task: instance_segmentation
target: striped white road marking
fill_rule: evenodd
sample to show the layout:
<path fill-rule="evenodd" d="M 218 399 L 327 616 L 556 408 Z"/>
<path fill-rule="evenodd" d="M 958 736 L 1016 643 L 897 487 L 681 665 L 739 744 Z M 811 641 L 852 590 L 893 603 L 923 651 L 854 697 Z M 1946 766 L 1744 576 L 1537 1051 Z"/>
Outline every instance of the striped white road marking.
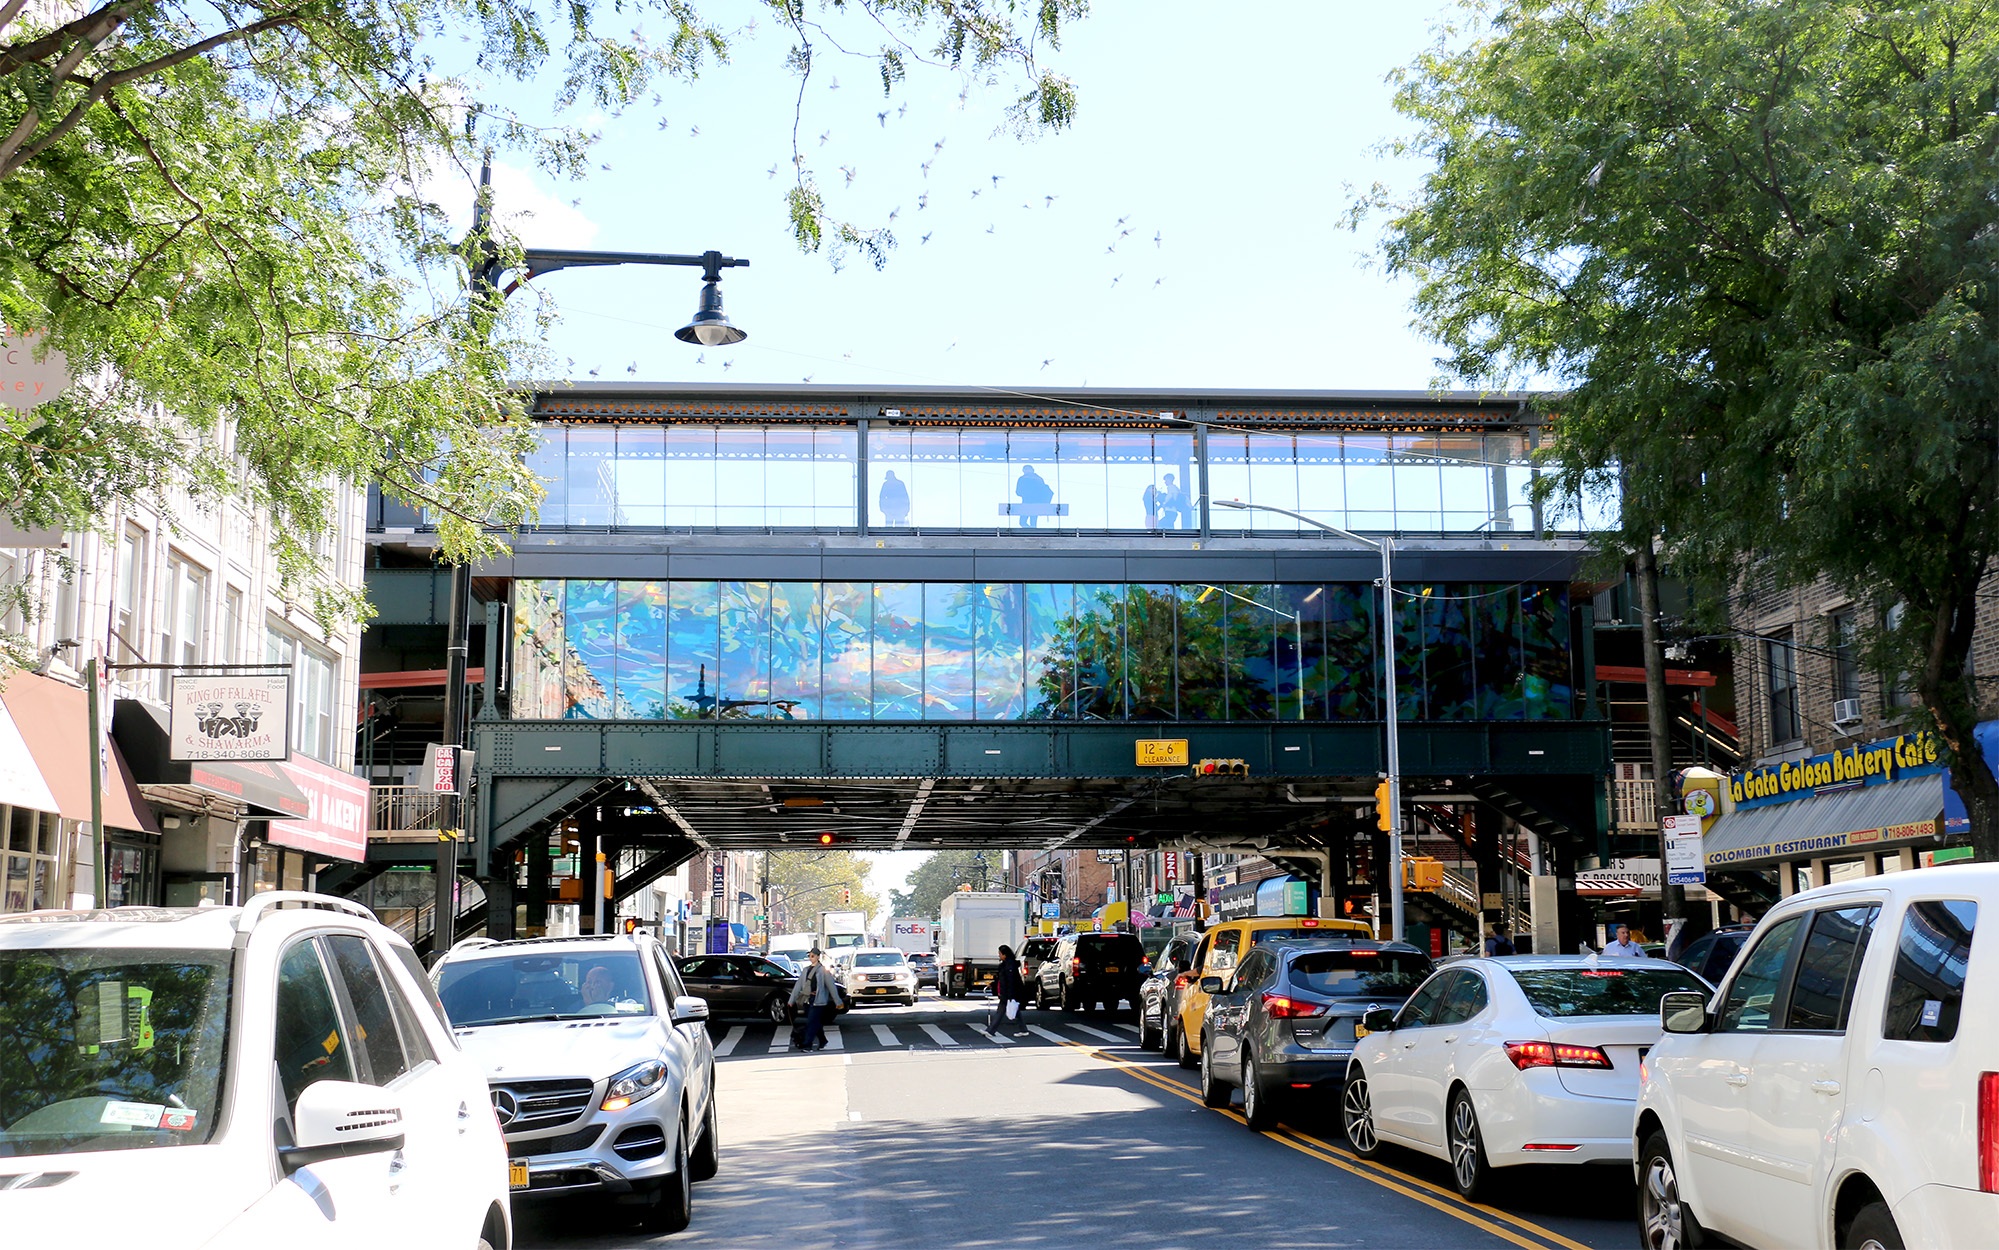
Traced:
<path fill-rule="evenodd" d="M 1137 1025 L 1119 1023 L 1121 1024 L 1112 1024 L 1112 1028 L 1137 1036 L 1141 1033 Z"/>
<path fill-rule="evenodd" d="M 747 1032 L 746 1026 L 738 1025 L 730 1028 L 723 1039 L 714 1047 L 713 1054 L 717 1057 L 728 1057 Z"/>
<path fill-rule="evenodd" d="M 1123 1044 L 1126 1039 L 1115 1034 L 1080 1024 L 1071 1023 L 1065 1026 L 1078 1032 L 1082 1033 L 1114 1043 Z"/>
<path fill-rule="evenodd" d="M 879 1042 L 885 1047 L 897 1047 L 900 1043 L 891 1029 L 887 1025 L 875 1024 L 870 1026 Z"/>
<path fill-rule="evenodd" d="M 842 1050 L 844 1047 L 840 1028 L 836 1026 L 825 1026 L 824 1031 L 826 1042 L 826 1048 L 833 1050 Z"/>
<path fill-rule="evenodd" d="M 781 1053 L 789 1049 L 790 1039 L 790 1029 L 781 1028 L 775 1032 L 767 1053 L 774 1054 Z"/>
<path fill-rule="evenodd" d="M 961 1044 L 952 1038 L 939 1026 L 929 1023 L 921 1023 L 920 1028 L 936 1041 L 939 1045 L 955 1047 Z"/>
<path fill-rule="evenodd" d="M 1001 1034 L 993 1033 L 985 1025 L 975 1023 L 968 1026 L 998 1045 L 1014 1045 L 1017 1039 Z"/>
<path fill-rule="evenodd" d="M 1042 1026 L 1029 1024 L 1028 1031 L 1047 1040 L 1060 1044 L 1071 1044 L 1071 1039 L 1062 1036 Z"/>

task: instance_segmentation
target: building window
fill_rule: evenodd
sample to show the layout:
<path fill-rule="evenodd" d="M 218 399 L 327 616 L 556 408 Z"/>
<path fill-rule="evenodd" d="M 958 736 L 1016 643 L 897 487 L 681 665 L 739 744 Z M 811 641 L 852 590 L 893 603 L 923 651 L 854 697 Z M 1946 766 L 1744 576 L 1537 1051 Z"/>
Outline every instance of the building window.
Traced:
<path fill-rule="evenodd" d="M 179 665 L 199 665 L 203 660 L 208 573 L 176 552 L 170 552 L 167 561 L 163 610 L 160 622 L 159 643 L 155 659 L 159 663 Z M 164 702 L 170 693 L 172 673 L 163 670 L 158 673 L 158 693 Z"/>
<path fill-rule="evenodd" d="M 1917 696 L 1910 674 L 1906 671 L 1900 671 L 1884 680 L 1884 705 L 1890 709 L 1911 708 L 1917 703 Z M 1900 630 L 1905 614 L 1905 604 L 1898 602 L 1888 609 L 1884 616 L 1883 627 L 1891 635 Z"/>
<path fill-rule="evenodd" d="M 1850 611 L 1833 615 L 1830 620 L 1830 639 L 1832 648 L 1834 699 L 1839 700 L 1858 700 L 1860 696 L 1857 627 L 1854 615 Z"/>
<path fill-rule="evenodd" d="M 1802 737 L 1798 711 L 1795 649 L 1790 632 L 1765 638 L 1765 655 L 1768 684 L 1771 735 L 1771 745 L 1795 741 Z"/>
<path fill-rule="evenodd" d="M 61 872 L 62 821 L 55 814 L 0 805 L 0 874 L 0 913 L 18 913 L 68 905 L 69 900 Z"/>
<path fill-rule="evenodd" d="M 334 684 L 335 660 L 302 640 L 273 626 L 267 633 L 266 661 L 272 665 L 290 668 L 292 676 L 292 708 L 291 745 L 294 751 L 331 764 L 335 747 Z"/>
<path fill-rule="evenodd" d="M 146 576 L 147 532 L 139 527 L 127 525 L 119 546 L 113 626 L 114 653 L 120 662 L 131 663 L 145 661 L 137 646 L 143 625 L 141 614 Z"/>
<path fill-rule="evenodd" d="M 224 600 L 223 641 L 221 661 L 225 663 L 239 663 L 242 652 L 242 627 L 245 608 L 243 591 L 232 586 L 226 588 Z"/>

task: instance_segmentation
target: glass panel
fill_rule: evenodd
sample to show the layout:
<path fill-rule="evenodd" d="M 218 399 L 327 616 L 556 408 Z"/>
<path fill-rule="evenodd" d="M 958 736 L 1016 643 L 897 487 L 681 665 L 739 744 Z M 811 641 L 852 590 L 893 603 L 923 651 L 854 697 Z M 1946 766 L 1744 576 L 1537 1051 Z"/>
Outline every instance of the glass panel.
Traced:
<path fill-rule="evenodd" d="M 1797 1030 L 1844 1031 L 1850 1009 L 1852 990 L 1878 907 L 1856 906 L 1815 913 L 1793 985 L 1785 1027 Z"/>
<path fill-rule="evenodd" d="M 1199 504 L 1196 498 L 1200 488 L 1194 455 L 1194 434 L 1189 433 L 1162 433 L 1153 435 L 1153 464 L 1167 496 L 1166 511 L 1162 513 L 1162 527 L 1192 530 L 1199 528 Z M 1142 516 L 1127 519 L 1123 526 L 1130 529 L 1143 520 Z"/>
<path fill-rule="evenodd" d="M 719 676 L 715 689 L 718 716 L 734 718 L 764 718 L 770 713 L 770 627 L 769 582 L 719 582 L 718 638 L 720 655 Z"/>
<path fill-rule="evenodd" d="M 1904 916 L 1882 1033 L 1886 1039 L 1946 1043 L 1955 1037 L 1968 971 L 1968 958 L 1977 919 L 1978 903 L 1968 900 L 1931 900 L 1911 902 Z"/>
<path fill-rule="evenodd" d="M 961 505 L 964 493 L 959 478 L 957 431 L 948 430 L 915 430 L 908 433 L 909 489 L 912 503 L 910 515 L 911 524 L 920 527 L 952 529 L 961 527 Z M 995 500 L 1002 497 L 995 491 L 983 500 L 985 512 L 995 512 Z"/>
<path fill-rule="evenodd" d="M 1569 719 L 1573 714 L 1573 688 L 1571 683 L 1569 619 L 1567 596 L 1562 589 L 1550 586 L 1522 587 L 1522 645 L 1526 671 L 1525 688 L 1526 715 L 1530 719 Z"/>
<path fill-rule="evenodd" d="M 666 523 L 666 428 L 657 426 L 624 425 L 616 428 L 617 450 L 615 475 L 619 525 L 635 527 L 660 527 Z"/>
<path fill-rule="evenodd" d="M 873 685 L 873 718 L 877 720 L 918 720 L 922 718 L 923 646 L 923 586 L 919 583 L 878 583 L 874 584 Z"/>
<path fill-rule="evenodd" d="M 764 450 L 763 479 L 765 492 L 764 525 L 778 527 L 809 528 L 819 523 L 821 501 L 816 498 L 817 478 L 814 461 L 816 443 L 814 431 L 808 427 L 772 427 L 764 431 Z M 828 523 L 835 525 L 841 524 L 837 519 Z"/>
<path fill-rule="evenodd" d="M 1426 719 L 1427 709 L 1424 665 L 1426 616 L 1424 587 L 1398 583 L 1394 595 L 1395 655 L 1398 717 L 1407 720 Z"/>
<path fill-rule="evenodd" d="M 1020 467 L 1009 463 L 1007 430 L 997 427 L 959 430 L 957 450 L 958 488 L 960 492 L 958 525 L 962 528 L 977 529 L 1013 528 L 1018 521 L 1002 512 L 1002 505 L 1013 500 L 1013 481 Z"/>
<path fill-rule="evenodd" d="M 1480 435 L 1442 435 L 1432 441 L 1432 448 L 1438 456 L 1441 491 L 1441 528 L 1448 531 L 1471 531 L 1489 527 L 1495 518 L 1490 504 L 1492 479 L 1490 471 L 1483 463 L 1485 448 L 1484 441 Z"/>
<path fill-rule="evenodd" d="M 1074 611 L 1066 626 L 1075 670 L 1076 714 L 1079 719 L 1116 720 L 1124 718 L 1126 705 L 1123 677 L 1124 586 L 1118 584 L 1077 584 Z"/>
<path fill-rule="evenodd" d="M 1425 599 L 1425 668 L 1428 715 L 1433 720 L 1470 720 L 1476 714 L 1477 696 L 1474 654 L 1467 593 L 1477 589 L 1459 582 L 1438 587 L 1438 593 Z"/>
<path fill-rule="evenodd" d="M 1254 502 L 1251 481 L 1247 435 L 1210 429 L 1207 438 L 1209 492 L 1211 499 L 1247 502 Z M 1239 510 L 1217 510 L 1212 522 L 1215 528 L 1232 531 L 1253 529 L 1257 522 L 1256 513 Z"/>
<path fill-rule="evenodd" d="M 1103 530 L 1111 527 L 1111 516 L 1115 510 L 1110 499 L 1103 433 L 1097 431 L 1061 430 L 1058 437 L 1058 455 L 1062 496 L 1070 505 L 1069 526 L 1082 530 Z"/>
<path fill-rule="evenodd" d="M 612 715 L 612 696 L 615 686 L 617 583 L 610 580 L 576 580 L 567 582 L 566 641 L 564 680 L 567 702 L 562 715 L 569 718 L 605 719 Z"/>
<path fill-rule="evenodd" d="M 1360 531 L 1389 531 L 1395 528 L 1395 483 L 1388 462 L 1388 441 L 1386 437 L 1374 435 L 1345 435 L 1344 439 L 1345 469 L 1345 497 L 1349 528 Z"/>
<path fill-rule="evenodd" d="M 1186 584 L 1177 587 L 1179 602 L 1178 709 L 1182 719 L 1213 721 L 1227 718 L 1227 665 L 1224 638 L 1226 597 L 1216 585 Z"/>
<path fill-rule="evenodd" d="M 708 528 L 717 524 L 715 507 L 717 498 L 715 432 L 712 427 L 675 425 L 667 428 L 664 511 L 666 524 L 678 528 Z"/>
<path fill-rule="evenodd" d="M 1245 499 L 1259 505 L 1294 511 L 1299 510 L 1299 490 L 1294 439 L 1288 435 L 1252 434 L 1247 438 L 1251 492 Z M 1277 513 L 1261 512 L 1252 514 L 1255 528 L 1294 532 L 1300 528 L 1300 521 Z"/>
<path fill-rule="evenodd" d="M 1300 434 L 1295 438 L 1299 480 L 1299 510 L 1316 519 L 1345 528 L 1354 528 L 1346 513 L 1346 489 L 1342 437 L 1336 434 Z"/>
<path fill-rule="evenodd" d="M 1526 716 L 1525 675 L 1520 635 L 1521 631 L 1520 587 L 1516 586 L 1474 588 L 1484 591 L 1473 603 L 1473 623 L 1479 680 L 1478 717 L 1488 720 L 1519 720 Z"/>
<path fill-rule="evenodd" d="M 1125 683 L 1129 702 L 1127 714 L 1132 720 L 1168 720 L 1177 718 L 1175 692 L 1177 639 L 1175 623 L 1177 593 L 1172 585 L 1132 585 L 1126 591 Z"/>
<path fill-rule="evenodd" d="M 1793 916 L 1779 922 L 1763 935 L 1745 958 L 1740 970 L 1729 986 L 1717 1017 L 1717 1031 L 1767 1031 L 1773 1026 L 1771 1017 L 1779 987 L 1779 980 L 1805 916 Z"/>
<path fill-rule="evenodd" d="M 873 600 L 871 583 L 825 583 L 822 594 L 823 639 L 821 661 L 824 690 L 823 716 L 838 720 L 866 720 L 872 715 L 872 636 Z"/>
<path fill-rule="evenodd" d="M 1397 530 L 1433 531 L 1442 529 L 1440 468 L 1432 440 L 1424 436 L 1392 438 L 1394 494 Z"/>
<path fill-rule="evenodd" d="M 913 500 L 910 492 L 913 475 L 909 430 L 870 428 L 868 438 L 871 480 L 869 490 L 874 510 L 869 524 L 897 528 L 909 525 Z"/>
<path fill-rule="evenodd" d="M 1531 449 L 1526 435 L 1488 434 L 1485 439 L 1487 460 L 1506 463 L 1507 468 L 1493 470 L 1492 497 L 1496 519 L 1491 529 L 1496 530 L 1532 531 L 1533 525 L 1532 486 L 1536 476 L 1528 461 Z"/>
<path fill-rule="evenodd" d="M 770 610 L 770 712 L 773 718 L 816 719 L 821 716 L 821 621 L 819 585 L 808 582 L 779 582 L 770 584 L 771 605 Z"/>
<path fill-rule="evenodd" d="M 558 423 L 538 424 L 539 447 L 528 455 L 527 466 L 541 481 L 547 493 L 542 502 L 537 523 L 540 527 L 557 527 L 567 524 L 566 495 L 566 427 Z"/>
<path fill-rule="evenodd" d="M 1281 585 L 1270 587 L 1275 608 L 1276 694 L 1276 716 L 1286 720 L 1317 720 L 1325 717 L 1324 689 L 1316 678 L 1325 656 L 1324 635 L 1325 596 L 1323 586 Z"/>
<path fill-rule="evenodd" d="M 975 687 L 974 720 L 1017 720 L 1023 716 L 1025 692 L 1025 588 L 1019 583 L 984 584 L 975 588 Z"/>
<path fill-rule="evenodd" d="M 766 466 L 764 458 L 764 432 L 761 427 L 723 426 L 715 431 L 716 524 L 725 527 L 760 527 L 765 524 Z"/>
<path fill-rule="evenodd" d="M 615 704 L 619 718 L 660 720 L 665 718 L 667 635 L 669 592 L 664 582 L 621 581 L 616 584 L 618 590 Z"/>
<path fill-rule="evenodd" d="M 1333 584 L 1326 587 L 1325 602 L 1326 652 L 1316 684 L 1326 689 L 1328 718 L 1335 720 L 1380 718 L 1381 665 L 1379 655 L 1379 591 L 1371 585 Z"/>
<path fill-rule="evenodd" d="M 852 528 L 858 523 L 855 514 L 855 493 L 857 432 L 850 428 L 822 428 L 814 431 L 815 460 L 814 465 L 816 525 L 831 528 Z"/>
<path fill-rule="evenodd" d="M 1277 621 L 1268 586 L 1260 584 L 1234 584 L 1222 588 L 1227 601 L 1225 605 L 1229 720 L 1268 720 L 1274 717 L 1277 680 L 1274 644 Z"/>
<path fill-rule="evenodd" d="M 718 672 L 718 583 L 707 581 L 675 581 L 670 584 L 668 621 L 667 710 L 671 719 L 706 718 L 715 715 Z"/>
<path fill-rule="evenodd" d="M 924 664 L 922 716 L 930 720 L 970 720 L 973 715 L 976 685 L 974 648 L 977 587 L 962 583 L 931 583 L 923 585 L 923 642 Z"/>
<path fill-rule="evenodd" d="M 1024 600 L 1028 719 L 1063 720 L 1075 718 L 1076 658 L 1073 624 L 1074 589 L 1071 585 L 1031 583 L 1022 588 Z"/>
<path fill-rule="evenodd" d="M 523 719 L 559 719 L 565 705 L 563 679 L 565 590 L 561 581 L 523 579 L 515 582 L 515 641 L 512 716 Z"/>
<path fill-rule="evenodd" d="M 1015 429 L 1008 433 L 1008 458 L 1016 485 L 1030 467 L 1045 482 L 1052 493 L 1051 503 L 1058 510 L 1056 514 L 1038 518 L 1038 528 L 1075 529 L 1075 507 L 1070 495 L 1069 484 L 1063 476 L 1056 432 Z"/>
<path fill-rule="evenodd" d="M 567 526 L 608 527 L 614 524 L 616 496 L 614 481 L 615 471 L 616 432 L 614 427 L 599 425 L 578 425 L 569 427 L 567 457 Z"/>

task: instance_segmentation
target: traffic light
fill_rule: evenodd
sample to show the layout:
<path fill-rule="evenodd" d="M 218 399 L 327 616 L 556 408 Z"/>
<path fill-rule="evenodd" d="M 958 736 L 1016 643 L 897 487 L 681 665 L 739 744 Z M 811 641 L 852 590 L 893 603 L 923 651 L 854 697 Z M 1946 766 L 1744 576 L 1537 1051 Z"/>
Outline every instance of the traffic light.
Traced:
<path fill-rule="evenodd" d="M 842 886 L 840 889 L 840 902 L 843 907 L 850 906 L 852 899 L 852 892 L 850 887 Z"/>
<path fill-rule="evenodd" d="M 1395 827 L 1395 815 L 1392 802 L 1390 782 L 1385 778 L 1380 781 L 1375 790 L 1375 800 L 1378 828 L 1383 831 L 1392 831 Z"/>
<path fill-rule="evenodd" d="M 818 835 L 818 842 L 820 846 L 825 847 L 833 846 L 838 840 L 837 835 L 830 832 L 823 832 Z"/>
<path fill-rule="evenodd" d="M 623 932 L 628 935 L 636 933 L 641 922 L 635 917 L 625 917 L 623 923 Z"/>
<path fill-rule="evenodd" d="M 1198 761 L 1195 771 L 1197 776 L 1219 776 L 1248 777 L 1249 771 L 1246 762 L 1239 758 L 1206 758 Z"/>

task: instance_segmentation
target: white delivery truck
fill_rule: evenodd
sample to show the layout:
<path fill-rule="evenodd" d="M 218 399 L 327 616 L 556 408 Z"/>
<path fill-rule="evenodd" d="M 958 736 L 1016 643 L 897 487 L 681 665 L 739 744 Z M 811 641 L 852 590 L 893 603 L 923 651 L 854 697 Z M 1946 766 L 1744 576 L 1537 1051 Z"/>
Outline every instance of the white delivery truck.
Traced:
<path fill-rule="evenodd" d="M 1025 916 L 1023 895 L 1013 892 L 959 892 L 946 895 L 942 902 L 938 954 L 939 990 L 944 997 L 964 997 L 973 992 L 984 992 L 994 979 L 1000 961 L 999 946 L 1008 944 L 1017 955 L 1024 941 Z"/>
<path fill-rule="evenodd" d="M 825 911 L 820 913 L 816 936 L 818 944 L 829 959 L 842 948 L 859 947 L 869 944 L 864 913 L 856 911 Z"/>
<path fill-rule="evenodd" d="M 907 955 L 930 954 L 935 948 L 936 927 L 929 921 L 903 918 L 890 919 L 883 943 L 901 950 Z"/>

